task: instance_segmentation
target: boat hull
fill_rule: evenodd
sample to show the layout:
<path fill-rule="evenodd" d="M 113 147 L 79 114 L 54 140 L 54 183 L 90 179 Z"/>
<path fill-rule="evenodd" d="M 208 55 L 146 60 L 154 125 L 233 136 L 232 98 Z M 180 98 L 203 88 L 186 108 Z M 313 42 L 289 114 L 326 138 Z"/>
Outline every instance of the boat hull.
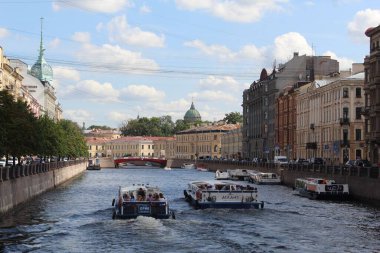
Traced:
<path fill-rule="evenodd" d="M 305 197 L 310 199 L 321 200 L 346 200 L 350 199 L 350 197 L 349 193 L 337 192 L 319 192 L 308 191 L 304 189 L 296 189 L 296 190 L 300 196 Z"/>
<path fill-rule="evenodd" d="M 121 206 L 115 205 L 114 213 L 113 218 L 122 219 L 131 219 L 136 218 L 139 216 L 143 216 L 152 217 L 158 219 L 167 219 L 173 216 L 166 202 L 149 202 L 143 201 L 145 202 L 123 202 Z"/>
<path fill-rule="evenodd" d="M 101 170 L 101 169 L 100 165 L 89 165 L 87 168 L 87 170 Z"/>

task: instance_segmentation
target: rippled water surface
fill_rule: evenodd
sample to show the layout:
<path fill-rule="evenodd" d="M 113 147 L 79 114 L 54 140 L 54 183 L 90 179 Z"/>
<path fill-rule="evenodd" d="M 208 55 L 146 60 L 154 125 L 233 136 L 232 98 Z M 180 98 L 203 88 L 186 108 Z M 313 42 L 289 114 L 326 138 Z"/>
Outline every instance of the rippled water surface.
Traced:
<path fill-rule="evenodd" d="M 263 210 L 238 210 L 220 209 L 194 210 L 184 201 L 183 192 L 188 181 L 202 179 L 213 179 L 214 174 L 210 172 L 200 172 L 193 170 L 175 169 L 171 171 L 142 167 L 134 169 L 103 169 L 99 171 L 87 171 L 80 177 L 40 196 L 0 220 L 0 249 L 5 252 L 380 252 L 380 213 L 378 209 L 350 202 L 336 202 L 311 200 L 294 195 L 291 189 L 284 186 L 258 186 L 259 200 L 266 202 Z M 132 220 L 111 220 L 112 212 L 111 203 L 120 185 L 127 185 L 140 182 L 158 186 L 165 192 L 176 215 L 176 219 L 158 220 L 148 217 L 142 217 Z"/>

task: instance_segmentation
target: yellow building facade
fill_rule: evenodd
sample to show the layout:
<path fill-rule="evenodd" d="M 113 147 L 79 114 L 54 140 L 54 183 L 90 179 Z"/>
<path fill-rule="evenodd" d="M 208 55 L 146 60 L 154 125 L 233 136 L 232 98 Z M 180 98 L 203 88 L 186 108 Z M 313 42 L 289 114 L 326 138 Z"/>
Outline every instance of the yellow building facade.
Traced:
<path fill-rule="evenodd" d="M 242 151 L 242 130 L 239 124 L 237 127 L 238 128 L 225 132 L 225 134 L 221 135 L 221 155 L 223 158 L 230 159 L 241 159 Z"/>
<path fill-rule="evenodd" d="M 357 74 L 342 78 L 337 77 L 328 79 L 318 80 L 301 87 L 297 91 L 297 124 L 296 135 L 297 149 L 296 153 L 298 158 L 303 158 L 322 157 L 330 164 L 339 164 L 344 163 L 348 160 L 353 160 L 358 158 L 367 159 L 367 148 L 364 139 L 364 119 L 362 116 L 362 108 L 364 105 L 364 73 L 362 72 Z"/>
<path fill-rule="evenodd" d="M 221 140 L 222 136 L 227 132 L 238 128 L 238 125 L 232 124 L 211 124 L 192 128 L 176 133 L 175 158 L 188 159 L 206 159 L 221 158 Z"/>
<path fill-rule="evenodd" d="M 158 139 L 154 140 L 154 155 L 155 153 L 158 158 L 163 158 L 170 159 L 175 158 L 175 152 L 176 142 L 176 138 L 174 137 L 159 137 Z"/>

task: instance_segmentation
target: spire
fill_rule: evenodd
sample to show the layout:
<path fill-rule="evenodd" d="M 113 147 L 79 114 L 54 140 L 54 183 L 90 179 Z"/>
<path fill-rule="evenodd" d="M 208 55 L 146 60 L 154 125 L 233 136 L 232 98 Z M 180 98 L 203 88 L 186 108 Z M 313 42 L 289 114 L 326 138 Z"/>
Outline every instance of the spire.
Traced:
<path fill-rule="evenodd" d="M 53 72 L 51 66 L 47 64 L 46 60 L 44 58 L 44 52 L 45 50 L 43 44 L 43 17 L 41 17 L 41 34 L 40 43 L 39 54 L 38 59 L 31 69 L 31 74 L 35 77 L 44 82 L 52 82 L 53 78 Z"/>
<path fill-rule="evenodd" d="M 45 49 L 43 47 L 43 17 L 41 17 L 40 19 L 41 25 L 40 23 L 41 28 L 40 35 L 41 33 L 40 38 L 40 44 L 39 57 L 38 61 L 41 62 L 42 62 L 43 58 L 44 51 Z"/>

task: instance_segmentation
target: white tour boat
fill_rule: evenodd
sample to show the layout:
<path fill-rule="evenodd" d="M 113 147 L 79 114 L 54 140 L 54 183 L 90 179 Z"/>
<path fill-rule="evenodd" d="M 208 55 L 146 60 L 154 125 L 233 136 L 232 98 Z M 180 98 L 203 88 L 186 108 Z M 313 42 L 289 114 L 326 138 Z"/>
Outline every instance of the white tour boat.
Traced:
<path fill-rule="evenodd" d="M 345 199 L 349 198 L 349 189 L 348 184 L 338 184 L 333 180 L 329 179 L 317 178 L 299 178 L 295 180 L 295 189 L 299 195 L 313 199 Z"/>
<path fill-rule="evenodd" d="M 255 172 L 256 171 L 251 170 L 241 169 L 235 169 L 233 170 L 227 170 L 228 174 L 229 172 L 229 177 L 231 180 L 248 181 L 250 177 L 251 174 Z"/>
<path fill-rule="evenodd" d="M 123 187 L 119 187 L 118 193 L 115 199 L 113 199 L 112 204 L 114 207 L 112 218 L 135 218 L 139 216 L 146 216 L 153 217 L 159 219 L 175 218 L 174 212 L 169 209 L 169 204 L 167 200 L 162 193 L 158 187 L 152 187 L 148 185 L 140 184 L 134 184 L 131 186 Z"/>
<path fill-rule="evenodd" d="M 187 201 L 196 208 L 204 209 L 205 208 L 259 208 L 259 207 L 263 208 L 265 202 L 257 202 L 257 188 L 253 187 L 249 185 L 239 185 L 233 182 L 225 181 L 219 181 L 215 180 L 213 181 L 195 181 L 189 182 L 186 190 L 184 190 L 184 194 L 186 201 Z"/>
<path fill-rule="evenodd" d="M 195 164 L 191 163 L 184 163 L 181 167 L 181 168 L 186 169 L 195 169 L 196 168 Z"/>
<path fill-rule="evenodd" d="M 279 184 L 281 183 L 281 179 L 280 178 L 276 173 L 271 173 L 257 172 L 251 174 L 250 177 L 249 181 L 254 183 L 257 184 Z"/>
<path fill-rule="evenodd" d="M 215 179 L 220 180 L 228 180 L 230 177 L 229 172 L 228 174 L 228 170 L 227 172 L 223 172 L 219 170 L 218 169 L 215 173 Z"/>

